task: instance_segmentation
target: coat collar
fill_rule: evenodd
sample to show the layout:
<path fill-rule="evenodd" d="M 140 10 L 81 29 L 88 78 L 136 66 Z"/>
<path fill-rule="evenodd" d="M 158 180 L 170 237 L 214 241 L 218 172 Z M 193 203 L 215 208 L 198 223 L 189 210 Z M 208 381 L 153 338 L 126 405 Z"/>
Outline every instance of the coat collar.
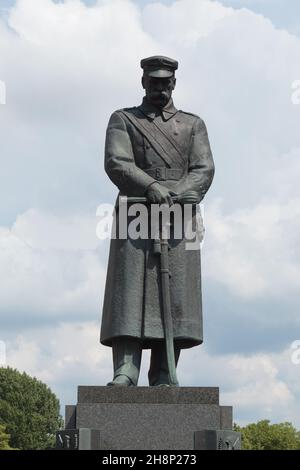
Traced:
<path fill-rule="evenodd" d="M 152 120 L 156 117 L 160 115 L 162 115 L 165 121 L 166 120 L 167 120 L 174 116 L 178 111 L 174 106 L 172 98 L 171 98 L 167 104 L 162 110 L 156 107 L 147 101 L 146 97 L 144 97 L 143 100 L 142 104 L 138 107 L 142 112 L 145 115 Z"/>

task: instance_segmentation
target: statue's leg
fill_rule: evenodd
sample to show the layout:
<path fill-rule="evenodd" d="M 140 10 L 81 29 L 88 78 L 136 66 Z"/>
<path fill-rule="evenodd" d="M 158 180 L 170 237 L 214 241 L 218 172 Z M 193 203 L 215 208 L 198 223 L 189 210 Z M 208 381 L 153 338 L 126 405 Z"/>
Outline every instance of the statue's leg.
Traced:
<path fill-rule="evenodd" d="M 149 384 L 151 386 L 170 385 L 168 370 L 166 350 L 165 341 L 153 341 L 153 345 L 151 347 L 151 357 L 150 366 L 148 374 Z M 180 354 L 180 348 L 175 344 L 174 350 L 175 356 L 175 361 L 176 367 L 178 362 Z"/>
<path fill-rule="evenodd" d="M 116 385 L 131 386 L 136 386 L 138 382 L 142 353 L 142 345 L 140 341 L 132 338 L 121 337 L 113 340 L 112 347 L 113 358 L 114 374 L 114 379 L 106 385 L 111 386 Z"/>

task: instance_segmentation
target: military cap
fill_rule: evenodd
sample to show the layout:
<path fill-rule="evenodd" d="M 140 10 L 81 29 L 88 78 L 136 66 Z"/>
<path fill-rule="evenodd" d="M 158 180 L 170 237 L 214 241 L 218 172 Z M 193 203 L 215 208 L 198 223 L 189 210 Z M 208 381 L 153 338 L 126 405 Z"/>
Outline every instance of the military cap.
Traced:
<path fill-rule="evenodd" d="M 144 75 L 145 74 L 151 77 L 160 78 L 167 78 L 173 76 L 178 67 L 178 63 L 176 60 L 163 56 L 152 56 L 141 60 L 141 67 L 144 71 Z"/>

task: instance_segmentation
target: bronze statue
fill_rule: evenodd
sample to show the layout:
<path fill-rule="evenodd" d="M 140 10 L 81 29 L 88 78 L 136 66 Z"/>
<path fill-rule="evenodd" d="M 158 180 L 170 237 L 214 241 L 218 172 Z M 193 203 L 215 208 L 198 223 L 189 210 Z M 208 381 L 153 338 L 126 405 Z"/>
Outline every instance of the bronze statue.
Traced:
<path fill-rule="evenodd" d="M 151 360 L 148 376 L 150 386 L 178 385 L 175 370 L 181 350 L 201 344 L 203 340 L 202 317 L 200 246 L 198 250 L 186 250 L 184 233 L 178 240 L 172 233 L 167 241 L 161 236 L 159 240 L 148 239 L 115 238 L 111 242 L 103 309 L 100 341 L 104 345 L 112 347 L 114 371 L 114 378 L 107 385 L 137 386 L 143 349 L 151 349 Z M 105 149 L 105 169 L 110 179 L 119 189 L 119 195 L 128 196 L 129 201 L 145 200 L 149 204 L 165 204 L 172 205 L 174 201 L 193 204 L 193 219 L 196 219 L 196 206 L 204 197 L 212 182 L 214 174 L 214 165 L 205 124 L 201 118 L 193 114 L 177 110 L 173 104 L 172 93 L 176 84 L 175 71 L 178 67 L 178 62 L 167 57 L 155 56 L 141 60 L 141 66 L 143 70 L 142 85 L 146 92 L 141 106 L 118 110 L 112 114 L 107 129 Z M 116 224 L 118 227 L 118 210 L 119 198 L 116 207 Z"/>

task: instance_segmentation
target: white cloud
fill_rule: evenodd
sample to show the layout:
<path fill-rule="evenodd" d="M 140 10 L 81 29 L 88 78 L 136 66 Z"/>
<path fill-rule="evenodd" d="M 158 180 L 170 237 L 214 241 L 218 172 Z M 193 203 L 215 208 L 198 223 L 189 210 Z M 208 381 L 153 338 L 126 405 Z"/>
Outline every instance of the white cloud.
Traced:
<path fill-rule="evenodd" d="M 50 249 L 59 250 L 74 251 L 82 249 L 85 250 L 95 250 L 100 243 L 96 236 L 96 217 L 89 214 L 70 214 L 69 212 L 65 214 L 56 215 L 39 211 L 35 209 L 30 209 L 23 214 L 17 217 L 16 221 L 13 225 L 11 231 L 12 234 L 22 238 L 23 241 L 32 248 L 45 251 Z"/>
<path fill-rule="evenodd" d="M 180 64 L 174 102 L 179 108 L 200 114 L 207 122 L 216 164 L 216 178 L 209 194 L 206 215 L 207 234 L 204 249 L 204 277 L 236 294 L 237 309 L 239 300 L 263 300 L 265 305 L 275 297 L 285 315 L 296 329 L 298 300 L 291 311 L 286 312 L 286 303 L 299 289 L 298 249 L 299 217 L 299 107 L 291 104 L 291 84 L 300 77 L 300 40 L 284 31 L 277 30 L 270 21 L 247 10 L 235 10 L 207 0 L 180 0 L 169 6 L 153 4 L 141 9 L 134 2 L 118 0 L 100 1 L 94 8 L 87 8 L 77 0 L 56 4 L 48 0 L 19 0 L 8 16 L 8 26 L 0 19 L 0 54 L 1 78 L 7 85 L 7 105 L 1 107 L 1 188 L 6 197 L 0 213 L 10 224 L 3 222 L 0 232 L 1 317 L 4 322 L 14 322 L 15 314 L 26 320 L 31 316 L 37 328 L 31 333 L 18 331 L 18 341 L 11 345 L 14 352 L 12 363 L 50 381 L 65 396 L 64 376 L 72 390 L 82 380 L 91 381 L 104 380 L 104 362 L 98 363 L 98 325 L 80 323 L 97 317 L 100 312 L 105 275 L 103 249 L 95 240 L 93 215 L 100 201 L 111 202 L 113 190 L 103 171 L 103 142 L 108 116 L 116 108 L 138 104 L 141 96 L 139 59 L 148 55 L 162 53 L 178 58 Z M 242 416 L 292 416 L 298 383 L 282 352 L 278 357 L 267 355 L 212 357 L 203 355 L 198 381 L 205 385 L 212 381 L 224 388 L 226 401 L 240 403 Z M 194 352 L 190 352 L 181 371 L 184 385 L 191 383 Z M 273 325 L 277 321 L 266 308 L 263 325 Z M 43 332 L 37 324 L 42 317 L 53 324 Z M 69 322 L 61 326 L 56 325 L 62 317 Z M 56 346 L 51 340 L 58 337 Z"/>
<path fill-rule="evenodd" d="M 170 6 L 158 2 L 148 5 L 143 12 L 143 24 L 146 30 L 155 37 L 160 37 L 164 45 L 170 46 L 176 55 L 176 47 L 185 48 L 193 48 L 198 41 L 214 33 L 224 18 L 234 15 L 234 9 L 224 7 L 219 3 L 213 3 L 209 0 L 203 0 L 195 2 L 195 0 L 176 1 Z"/>
<path fill-rule="evenodd" d="M 5 317 L 10 312 L 9 321 L 15 316 L 28 316 L 31 322 L 33 318 L 37 321 L 68 315 L 71 322 L 73 316 L 92 317 L 100 312 L 100 304 L 104 287 L 105 275 L 105 267 L 101 258 L 99 249 L 101 244 L 97 245 L 95 232 L 96 228 L 96 218 L 78 215 L 74 216 L 59 216 L 48 215 L 32 209 L 18 218 L 12 229 L 0 228 L 0 275 L 2 280 L 0 294 L 1 315 Z"/>
<path fill-rule="evenodd" d="M 300 285 L 299 253 L 300 215 L 300 197 L 279 203 L 275 201 L 267 200 L 250 209 L 238 210 L 229 214 L 225 214 L 224 203 L 220 200 L 206 208 L 207 241 L 204 248 L 205 252 L 205 276 L 224 285 L 234 294 L 249 299 L 254 298 L 274 298 L 281 299 L 289 294 L 298 292 Z"/>
<path fill-rule="evenodd" d="M 5 105 L 6 101 L 6 88 L 5 81 L 4 83 L 1 79 L 0 81 L 0 105 Z"/>
<path fill-rule="evenodd" d="M 0 18 L 0 51 L 1 79 L 7 83 L 7 104 L 4 110 L 1 125 L 1 159 L 5 158 L 5 171 L 1 175 L 1 187 L 7 196 L 6 205 L 0 207 L 0 214 L 12 222 L 12 217 L 32 207 L 49 208 L 56 211 L 65 208 L 92 210 L 104 199 L 109 203 L 112 199 L 113 189 L 104 175 L 103 164 L 103 150 L 105 129 L 110 113 L 117 107 L 126 106 L 141 100 L 142 88 L 138 86 L 140 78 L 139 60 L 145 54 L 149 54 L 159 47 L 152 38 L 143 32 L 140 22 L 138 8 L 131 2 L 123 0 L 104 2 L 93 8 L 88 8 L 78 1 L 55 4 L 50 0 L 19 0 L 8 16 L 8 29 Z M 10 137 L 13 128 L 15 139 Z M 132 87 L 131 83 L 137 83 L 137 87 Z"/>
<path fill-rule="evenodd" d="M 233 406 L 234 420 L 242 424 L 263 419 L 269 419 L 274 422 L 289 421 L 300 427 L 298 408 L 298 402 L 300 394 L 299 366 L 295 366 L 291 361 L 292 349 L 288 348 L 273 354 L 256 353 L 248 356 L 240 354 L 211 355 L 203 347 L 183 352 L 179 368 L 179 376 L 182 383 L 197 386 L 220 386 L 221 404 Z"/>
<path fill-rule="evenodd" d="M 20 334 L 16 339 L 8 342 L 7 349 L 8 349 L 7 360 L 8 365 L 23 370 L 28 371 L 31 375 L 36 376 L 45 381 L 51 383 L 63 382 L 68 379 L 84 380 L 86 376 L 91 380 L 98 368 L 100 378 L 106 371 L 106 369 L 111 368 L 111 353 L 110 349 L 99 345 L 99 325 L 95 322 L 90 322 L 78 323 L 74 322 L 73 324 L 63 323 L 54 327 L 49 327 L 39 330 L 38 336 L 34 330 L 29 330 L 27 338 Z"/>
<path fill-rule="evenodd" d="M 155 53 L 164 53 L 178 58 L 180 63 L 175 101 L 178 107 L 198 113 L 206 119 L 216 161 L 217 171 L 212 193 L 226 194 L 227 207 L 250 205 L 259 201 L 264 191 L 264 177 L 279 156 L 300 145 L 298 127 L 300 107 L 291 105 L 291 83 L 300 76 L 300 64 L 296 59 L 300 52 L 300 40 L 283 31 L 276 30 L 270 21 L 247 10 L 235 10 L 207 0 L 187 0 L 175 2 L 171 5 L 149 4 L 143 10 L 128 0 L 100 1 L 94 8 L 88 8 L 78 1 L 55 4 L 49 0 L 19 0 L 8 19 L 10 30 L 0 23 L 0 56 L 3 78 L 7 84 L 8 104 L 4 109 L 2 149 L 5 155 L 9 155 L 1 183 L 3 189 L 8 196 L 6 207 L 1 209 L 7 218 L 12 211 L 15 216 L 31 207 L 40 207 L 55 210 L 66 208 L 85 210 L 96 206 L 102 200 L 111 201 L 113 189 L 103 172 L 103 143 L 108 116 L 114 109 L 139 103 L 141 95 L 139 59 Z M 10 139 L 12 127 L 18 139 Z"/>
<path fill-rule="evenodd" d="M 55 326 L 49 326 L 45 328 L 29 330 L 25 335 L 21 333 L 14 339 L 7 341 L 7 365 L 16 368 L 21 371 L 25 371 L 29 374 L 47 383 L 57 395 L 63 405 L 76 403 L 77 385 L 103 385 L 111 378 L 112 372 L 111 349 L 99 346 L 99 324 L 93 322 L 75 323 L 65 323 Z"/>
<path fill-rule="evenodd" d="M 300 30 L 299 17 L 300 9 L 298 0 L 289 0 L 288 7 L 287 6 L 286 0 L 219 0 L 223 5 L 238 8 L 247 8 L 272 20 L 277 27 L 287 30 L 293 34 L 299 34 Z"/>
<path fill-rule="evenodd" d="M 297 400 L 300 394 L 300 382 L 298 370 L 291 360 L 291 348 L 275 354 L 255 354 L 248 356 L 235 354 L 218 356 L 209 355 L 205 348 L 201 347 L 183 351 L 179 362 L 178 373 L 181 386 L 219 386 L 221 393 L 221 404 L 234 406 L 234 420 L 242 424 L 252 421 L 268 418 L 275 422 L 288 420 L 300 426 L 299 416 L 297 414 Z M 99 345 L 99 324 L 92 322 L 70 324 L 64 323 L 55 327 L 50 327 L 29 331 L 26 337 L 22 334 L 7 342 L 7 365 L 27 372 L 48 383 L 58 395 L 63 403 L 70 404 L 75 403 L 77 386 L 86 384 L 104 385 L 112 378 L 112 360 L 110 348 Z M 139 385 L 147 385 L 147 373 L 149 365 L 149 350 L 143 354 L 142 370 Z"/>

